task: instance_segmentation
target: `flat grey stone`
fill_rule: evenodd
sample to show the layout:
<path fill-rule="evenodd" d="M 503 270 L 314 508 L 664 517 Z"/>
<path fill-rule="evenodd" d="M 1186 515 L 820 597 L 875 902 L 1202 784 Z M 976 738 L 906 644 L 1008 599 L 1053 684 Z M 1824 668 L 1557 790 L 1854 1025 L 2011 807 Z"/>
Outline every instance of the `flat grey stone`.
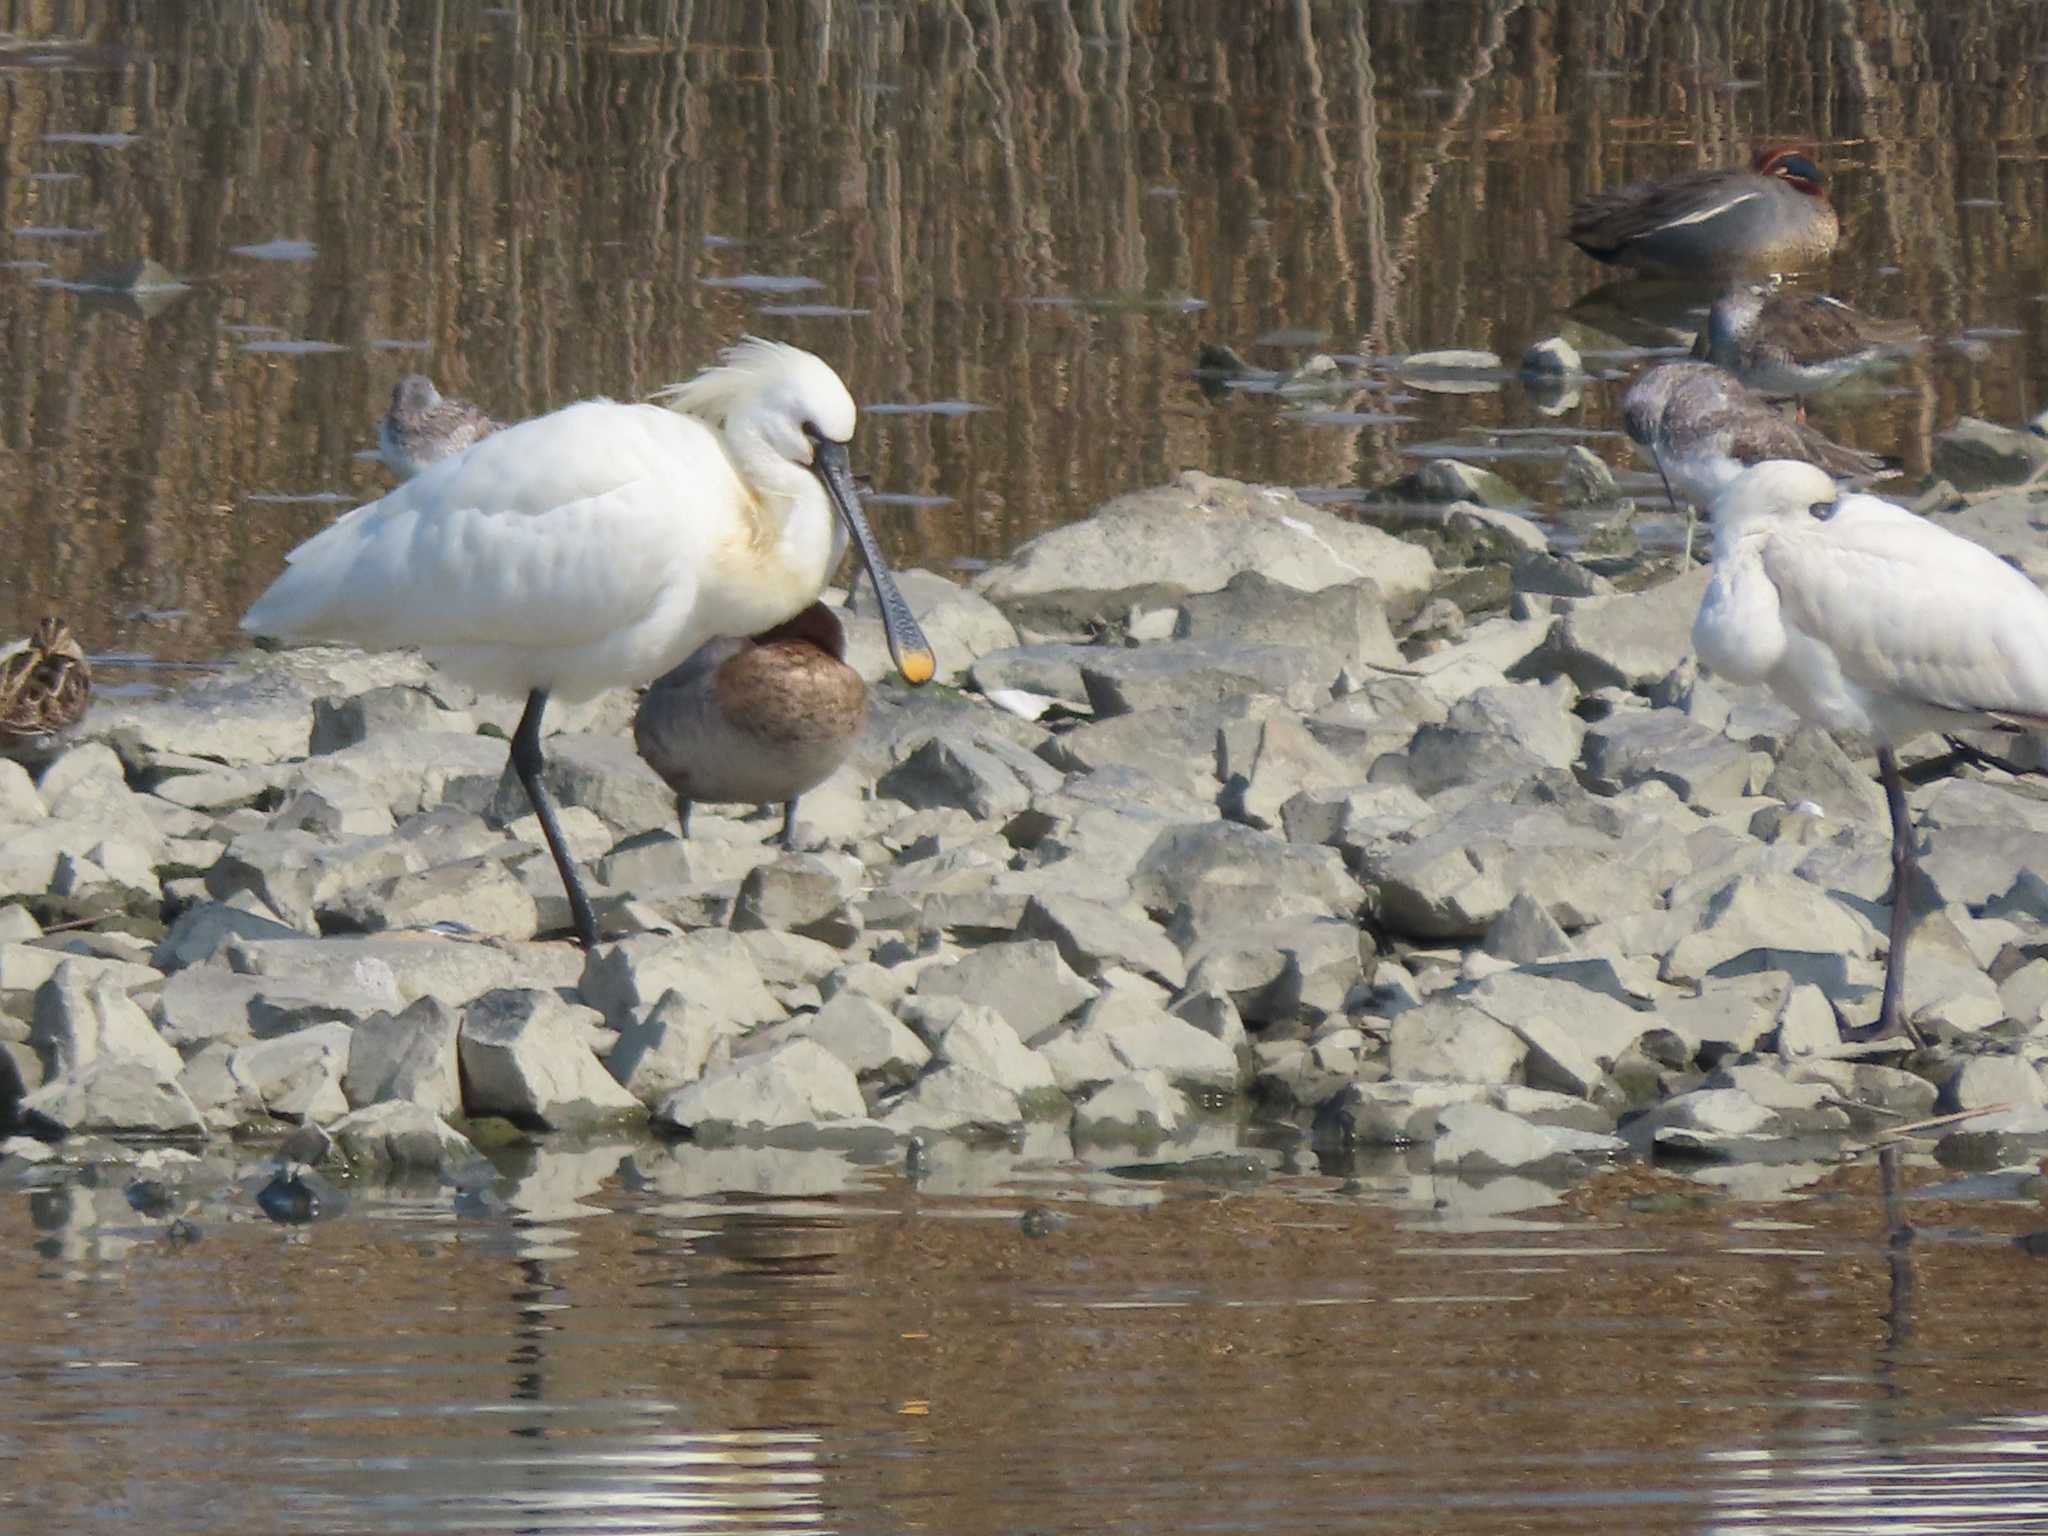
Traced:
<path fill-rule="evenodd" d="M 757 865 L 744 877 L 734 904 L 730 926 L 736 932 L 768 930 L 788 932 L 816 939 L 841 950 L 857 942 L 863 929 L 857 907 L 852 905 L 860 890 L 863 872 L 858 862 L 847 857 L 806 854 L 784 854 L 770 862 Z"/>
<path fill-rule="evenodd" d="M 1519 367 L 1524 377 L 1559 378 L 1584 373 L 1580 352 L 1563 336 L 1551 336 L 1531 344 L 1523 353 Z"/>
<path fill-rule="evenodd" d="M 319 905 L 316 912 L 325 931 L 376 933 L 387 929 L 449 927 L 487 937 L 524 940 L 535 936 L 541 919 L 534 898 L 506 864 L 493 858 L 474 858 L 400 875 L 367 887 L 354 887 Z"/>
<path fill-rule="evenodd" d="M 1790 875 L 1763 874 L 1739 877 L 1718 891 L 1708 902 L 1699 928 L 1666 953 L 1658 974 L 1669 982 L 1696 981 L 1752 950 L 1816 952 L 1844 956 L 1863 956 L 1871 953 L 1873 933 L 1868 924 L 1824 891 Z"/>
<path fill-rule="evenodd" d="M 1516 896 L 1488 928 L 1482 940 L 1482 949 L 1487 953 L 1517 965 L 1569 953 L 1572 947 L 1569 938 L 1543 905 L 1525 893 Z"/>
<path fill-rule="evenodd" d="M 1159 1072 L 1171 1083 L 1204 1089 L 1236 1091 L 1244 1073 L 1237 1052 L 1220 1039 L 1160 1008 L 1127 994 L 1111 994 L 1097 999 L 1084 1010 L 1073 1031 L 1078 1037 L 1099 1036 L 1123 1070 L 1134 1073 Z"/>
<path fill-rule="evenodd" d="M 293 1033 L 314 1024 L 336 1022 L 353 1025 L 384 1008 L 397 1007 L 395 992 L 383 987 L 308 985 L 291 980 L 239 975 L 206 966 L 183 970 L 165 983 L 152 1004 L 151 1016 L 158 1033 L 175 1049 L 185 1053 L 204 1041 L 219 1039 L 236 1044 Z"/>
<path fill-rule="evenodd" d="M 1328 679 L 1314 652 L 1296 645 L 1242 645 L 1220 640 L 1187 640 L 1120 650 L 1106 647 L 1080 667 L 1091 708 L 1100 720 L 1161 707 L 1198 707 L 1251 693 L 1270 694 L 1296 709 L 1310 709 L 1327 697 Z"/>
<path fill-rule="evenodd" d="M 1153 1144 L 1178 1132 L 1193 1112 L 1185 1093 L 1174 1084 L 1167 1073 L 1154 1069 L 1132 1070 L 1103 1085 L 1075 1107 L 1072 1132 L 1077 1142 Z"/>
<path fill-rule="evenodd" d="M 1966 1057 L 1941 1086 L 1938 1108 L 1945 1113 L 2003 1105 L 2025 1109 L 2048 1106 L 2048 1085 L 2044 1085 L 2040 1070 L 2031 1062 L 2018 1054 L 1998 1053 Z"/>
<path fill-rule="evenodd" d="M 866 1105 L 852 1069 L 815 1040 L 795 1039 L 764 1053 L 738 1057 L 675 1092 L 662 1102 L 653 1118 L 660 1124 L 702 1136 L 742 1137 L 782 1128 L 866 1116 Z"/>
<path fill-rule="evenodd" d="M 1186 965 L 1176 944 L 1149 918 L 1075 895 L 1044 893 L 1028 898 L 1016 925 L 1017 937 L 1050 940 L 1057 948 L 1061 959 L 1081 978 L 1094 980 L 1113 965 L 1152 977 L 1169 988 L 1178 988 L 1186 980 Z"/>
<path fill-rule="evenodd" d="M 1238 572 L 1218 591 L 1183 598 L 1176 613 L 1175 639 L 1235 646 L 1283 646 L 1306 649 L 1319 659 L 1319 675 L 1325 687 L 1345 670 L 1355 674 L 1373 666 L 1401 666 L 1404 660 L 1394 641 L 1378 586 L 1363 578 L 1307 592 L 1278 581 L 1256 568 Z"/>
<path fill-rule="evenodd" d="M 1621 710 L 1592 726 L 1586 734 L 1584 776 L 1588 787 L 1601 794 L 1615 794 L 1644 782 L 1668 783 L 1682 801 L 1693 804 L 1730 800 L 1752 793 L 1765 780 L 1770 760 L 1699 724 L 1677 710 L 1630 710 Z"/>
<path fill-rule="evenodd" d="M 1690 650 L 1690 632 L 1710 571 L 1704 566 L 1656 587 L 1617 597 L 1584 599 L 1573 604 L 1553 625 L 1542 666 L 1564 671 L 1586 693 L 1611 685 L 1642 691 L 1666 676 Z"/>
<path fill-rule="evenodd" d="M 1159 833 L 1137 866 L 1132 893 L 1150 911 L 1173 911 L 1193 887 L 1206 884 L 1268 885 L 1301 893 L 1304 900 L 1337 915 L 1351 916 L 1362 906 L 1364 893 L 1333 849 L 1305 846 L 1245 826 L 1219 822 L 1178 825 Z"/>
<path fill-rule="evenodd" d="M 163 1079 L 150 1067 L 129 1057 L 107 1055 L 96 1058 L 77 1072 L 56 1077 L 20 1100 L 20 1112 L 47 1116 L 73 1133 L 140 1134 L 182 1134 L 202 1132 L 207 1126 L 197 1107 L 176 1082 Z"/>
<path fill-rule="evenodd" d="M 1319 743 L 1303 722 L 1290 714 L 1277 714 L 1267 719 L 1226 725 L 1219 734 L 1218 771 L 1225 784 L 1219 803 L 1226 817 L 1265 831 L 1283 826 L 1286 807 L 1300 794 L 1359 782 L 1364 769 L 1347 763 Z"/>
<path fill-rule="evenodd" d="M 1831 734 L 1816 727 L 1803 725 L 1778 744 L 1773 768 L 1762 791 L 1789 804 L 1808 802 L 1819 806 L 1830 819 L 1855 825 L 1883 825 L 1887 812 L 1882 790 L 1871 775 L 1851 759 Z"/>
<path fill-rule="evenodd" d="M 748 1037 L 742 1049 L 747 1053 L 770 1048 L 786 1039 L 803 1038 L 814 1040 L 852 1068 L 865 1090 L 884 1091 L 907 1087 L 932 1060 L 932 1049 L 879 1001 L 851 990 L 837 993 L 815 1014 L 799 1015 Z"/>
<path fill-rule="evenodd" d="M 422 997 L 398 1013 L 378 1012 L 364 1019 L 352 1030 L 342 1088 L 349 1104 L 357 1108 L 394 1101 L 417 1104 L 435 1117 L 460 1115 L 463 1106 L 458 1047 L 459 1019 L 449 1006 L 431 997 Z"/>
<path fill-rule="evenodd" d="M 1011 1089 L 966 1066 L 944 1065 L 922 1074 L 909 1090 L 888 1103 L 881 1122 L 897 1132 L 931 1132 L 976 1137 L 1006 1137 L 1022 1127 L 1026 1118 L 1023 1102 Z"/>
<path fill-rule="evenodd" d="M 1043 533 L 977 579 L 975 587 L 1018 623 L 1042 631 L 1072 633 L 1119 619 L 1133 608 L 1163 607 L 1192 593 L 1217 592 L 1239 571 L 1253 569 L 1304 592 L 1369 577 L 1376 582 L 1395 613 L 1410 611 L 1435 582 L 1434 562 L 1418 547 L 1312 507 L 1289 491 L 1224 480 L 1189 471 L 1172 484 L 1117 497 L 1085 520 Z"/>
<path fill-rule="evenodd" d="M 1574 930 L 1657 905 L 1663 892 L 1690 866 L 1684 846 L 1670 835 L 1661 820 L 1608 804 L 1520 804 L 1488 798 L 1417 825 L 1367 833 L 1345 843 L 1354 850 L 1361 879 L 1378 890 L 1382 922 L 1394 932 L 1424 939 L 1478 939 L 1518 894 L 1542 903 L 1562 925 Z"/>
<path fill-rule="evenodd" d="M 1388 1068 L 1390 1078 L 1409 1081 L 1446 1081 L 1484 1084 L 1522 1082 L 1530 1048 L 1514 1031 L 1465 998 L 1434 997 L 1396 1016 L 1391 1027 Z"/>
<path fill-rule="evenodd" d="M 350 1107 L 341 1084 L 349 1058 L 351 1029 L 343 1023 L 324 1023 L 272 1040 L 254 1042 L 234 1048 L 227 1061 L 228 1072 L 276 1118 L 297 1122 L 311 1120 L 325 1123 L 346 1114 Z"/>
<path fill-rule="evenodd" d="M 1032 1039 L 1082 1007 L 1096 992 L 1067 966 L 1054 943 L 1043 940 L 1021 940 L 985 946 L 951 963 L 929 967 L 920 974 L 915 991 L 921 1000 L 952 998 L 992 1009 L 1023 1039 Z"/>
<path fill-rule="evenodd" d="M 1485 1103 L 1451 1103 L 1437 1111 L 1437 1132 L 1430 1151 L 1434 1165 L 1467 1171 L 1503 1171 L 1578 1160 L 1609 1158 L 1627 1149 L 1621 1137 L 1568 1127 L 1536 1124 Z"/>
<path fill-rule="evenodd" d="M 1000 690 L 1014 690 L 1052 698 L 1071 709 L 1088 710 L 1087 697 L 1080 669 L 1101 648 L 1095 645 L 1060 642 L 1019 646 L 990 652 L 974 660 L 970 675 L 973 687 L 986 696 Z"/>
<path fill-rule="evenodd" d="M 162 1038 L 148 1016 L 113 977 L 97 975 L 76 960 L 64 959 L 35 994 L 29 1041 L 41 1056 L 48 1078 L 78 1074 L 102 1056 L 130 1059 L 147 1068 L 162 1080 L 174 1080 L 184 1065 L 176 1050 Z"/>
<path fill-rule="evenodd" d="M 940 1066 L 961 1066 L 1005 1087 L 1018 1098 L 1029 1114 L 1035 1097 L 1055 1088 L 1054 1074 L 1049 1064 L 1026 1045 L 1018 1032 L 994 1009 L 949 997 L 920 996 L 906 1005 L 906 1024 L 931 1046 L 933 1058 Z"/>
<path fill-rule="evenodd" d="M 674 938 L 647 934 L 600 947 L 587 959 L 578 991 L 584 1001 L 602 1012 L 611 1028 L 624 1032 L 671 990 L 718 1019 L 744 1028 L 780 1020 L 786 1013 L 762 981 L 748 945 L 741 936 L 717 930 L 702 930 Z"/>
<path fill-rule="evenodd" d="M 338 997 L 356 989 L 377 997 L 376 1007 L 397 1008 L 428 994 L 457 1007 L 494 988 L 514 985 L 573 986 L 586 961 L 575 947 L 563 944 L 500 945 L 422 934 L 356 937 L 340 936 L 286 940 L 230 940 L 221 953 L 236 973 L 287 980 L 307 987 L 332 987 Z"/>
<path fill-rule="evenodd" d="M 727 1065 L 738 1042 L 747 1038 L 744 1027 L 688 1000 L 681 992 L 672 990 L 662 995 L 643 1017 L 629 1019 L 619 1028 L 617 1040 L 604 1062 L 614 1078 L 641 1103 L 655 1107 L 678 1090 Z M 762 1040 L 784 1026 L 776 1025 L 753 1038 Z"/>
<path fill-rule="evenodd" d="M 594 1009 L 563 1002 L 557 995 L 526 988 L 505 988 L 486 993 L 464 1008 L 458 1038 L 465 1111 L 473 1116 L 500 1115 L 517 1122 L 552 1129 L 639 1114 L 640 1102 L 606 1070 L 589 1045 L 591 1027 L 602 1021 Z"/>
<path fill-rule="evenodd" d="M 481 1160 L 476 1147 L 424 1104 L 396 1098 L 371 1104 L 345 1115 L 326 1128 L 337 1153 L 347 1164 L 366 1169 L 447 1174 Z"/>
<path fill-rule="evenodd" d="M 1061 772 L 1015 749 L 1005 751 L 996 739 L 949 731 L 926 739 L 879 779 L 876 792 L 915 808 L 958 807 L 982 821 L 1005 817 L 1025 808 L 1035 793 L 1060 787 Z"/>
<path fill-rule="evenodd" d="M 169 973 L 202 963 L 212 957 L 231 936 L 253 939 L 287 939 L 304 937 L 298 931 L 260 915 L 223 902 L 205 901 L 186 908 L 174 919 L 149 962 L 157 969 Z"/>
<path fill-rule="evenodd" d="M 1408 783 L 1425 798 L 1453 786 L 1486 784 L 1506 779 L 1520 780 L 1545 767 L 1566 768 L 1577 759 L 1587 727 L 1570 712 L 1574 693 L 1568 681 L 1558 680 L 1548 684 L 1507 684 L 1479 689 L 1453 705 L 1443 723 L 1421 725 L 1408 750 Z"/>

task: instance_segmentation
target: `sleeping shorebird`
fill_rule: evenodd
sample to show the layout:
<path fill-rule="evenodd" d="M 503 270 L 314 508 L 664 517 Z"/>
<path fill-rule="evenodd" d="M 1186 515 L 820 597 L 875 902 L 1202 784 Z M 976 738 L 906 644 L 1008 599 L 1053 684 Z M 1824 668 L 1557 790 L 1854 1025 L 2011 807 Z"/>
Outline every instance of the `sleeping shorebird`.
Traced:
<path fill-rule="evenodd" d="M 1700 281 L 1801 270 L 1831 254 L 1839 238 L 1839 221 L 1824 192 L 1821 172 L 1809 157 L 1790 148 L 1760 149 L 1748 168 L 1700 170 L 1658 180 L 1636 182 L 1587 196 L 1571 209 L 1566 238 L 1591 257 L 1648 275 Z"/>
<path fill-rule="evenodd" d="M 1922 731 L 2048 728 L 2048 597 L 2020 572 L 1983 548 L 1879 497 L 1842 492 L 1826 472 L 1806 463 L 1771 461 L 1747 469 L 1715 501 L 1713 570 L 1691 635 L 1702 664 L 1724 679 L 1766 685 L 1801 717 L 1825 728 L 1872 738 L 1891 819 L 1894 878 L 1884 991 L 1872 1039 L 1902 1033 L 1923 1044 L 1902 1003 L 1914 852 L 1909 814 L 1895 748 Z"/>
<path fill-rule="evenodd" d="M 0 654 L 0 752 L 25 751 L 33 755 L 46 749 L 54 738 L 82 718 L 90 704 L 91 670 L 83 650 L 61 619 L 45 617 L 29 638 Z"/>
<path fill-rule="evenodd" d="M 288 555 L 288 567 L 241 621 L 250 633 L 382 647 L 413 646 L 482 691 L 526 698 L 509 753 L 560 872 L 579 942 L 595 947 L 597 927 L 542 779 L 541 719 L 551 695 L 574 699 L 659 678 L 713 637 L 762 633 L 802 612 L 815 599 L 852 538 L 876 587 L 887 640 L 899 671 L 911 683 L 927 682 L 936 668 L 922 633 L 873 542 L 847 460 L 857 410 L 841 379 L 819 358 L 791 346 L 749 338 L 724 353 L 721 364 L 666 392 L 668 406 L 587 401 L 499 430 L 441 466 L 344 517 Z"/>
<path fill-rule="evenodd" d="M 500 428 L 501 424 L 472 403 L 443 397 L 427 376 L 416 374 L 404 376 L 394 388 L 389 408 L 379 425 L 379 457 L 400 480 L 412 479 L 430 464 L 463 451 Z"/>
<path fill-rule="evenodd" d="M 1911 325 L 1869 317 L 1828 295 L 1772 284 L 1740 285 L 1716 299 L 1694 345 L 1693 356 L 1731 371 L 1754 391 L 1769 396 L 1797 396 L 1819 392 L 1902 351 L 1918 334 Z"/>

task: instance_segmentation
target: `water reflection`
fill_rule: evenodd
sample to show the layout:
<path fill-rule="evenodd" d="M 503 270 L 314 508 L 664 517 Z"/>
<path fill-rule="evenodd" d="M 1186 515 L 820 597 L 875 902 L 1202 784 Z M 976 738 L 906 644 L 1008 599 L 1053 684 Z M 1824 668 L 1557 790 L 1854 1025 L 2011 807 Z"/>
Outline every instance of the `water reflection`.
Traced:
<path fill-rule="evenodd" d="M 2048 195 L 2037 172 L 2047 104 L 2026 83 L 2048 47 L 2043 6 L 1777 0 L 1650 8 L 1603 0 L 1559 8 L 1499 0 L 1372 6 L 1337 0 L 960 7 L 622 0 L 600 9 L 558 0 L 506 8 L 449 0 L 306 13 L 258 1 L 72 0 L 56 9 L 1 3 L 0 332 L 14 365 L 0 379 L 0 633 L 62 610 L 94 648 L 207 658 L 236 643 L 230 623 L 328 508 L 253 498 L 382 488 L 359 453 L 401 364 L 388 343 L 429 344 L 436 379 L 516 416 L 595 392 L 634 397 L 688 373 L 750 327 L 823 351 L 867 403 L 987 406 L 872 417 L 862 450 L 890 509 L 881 533 L 899 564 L 986 560 L 1123 490 L 1193 466 L 1294 485 L 1359 488 L 1411 468 L 1411 448 L 1543 421 L 1611 429 L 1614 383 L 1598 376 L 1560 401 L 1505 378 L 1480 394 L 1390 390 L 1303 427 L 1256 393 L 1209 404 L 1188 376 L 1203 342 L 1230 342 L 1263 366 L 1291 367 L 1308 347 L 1381 358 L 1444 346 L 1488 348 L 1508 360 L 1562 324 L 1605 371 L 1682 335 L 1575 302 L 1606 277 L 1558 238 L 1576 196 L 1632 177 L 1739 160 L 1763 137 L 1817 145 L 1846 233 L 1827 283 L 1851 303 L 1917 323 L 1935 342 L 1885 396 L 1818 411 L 1821 430 L 1925 468 L 1929 434 L 1965 411 L 2013 421 L 2040 406 L 2045 372 L 2036 240 Z M 75 285 L 147 258 L 191 286 L 171 304 L 123 302 Z M 1556 499 L 1549 462 L 1506 464 L 1526 494 Z"/>
<path fill-rule="evenodd" d="M 1276 1154 L 1243 1148 L 1207 1160 L 1213 1176 L 1180 1180 L 942 1142 L 922 1186 L 827 1153 L 639 1145 L 527 1150 L 470 1190 L 358 1189 L 345 1214 L 286 1231 L 254 1211 L 265 1167 L 219 1161 L 93 1182 L 45 1164 L 41 1188 L 0 1191 L 0 1242 L 23 1256 L 0 1328 L 0 1457 L 35 1472 L 9 1493 L 39 1528 L 96 1532 L 146 1508 L 157 1529 L 676 1531 L 1026 1530 L 1827 1532 L 2035 1530 L 2048 1510 L 2043 1404 L 2031 1347 L 2047 1319 L 2022 1240 L 2042 1222 L 2017 1175 L 1941 1184 L 1938 1170 L 1909 1167 L 1890 1201 L 1870 1166 L 1808 1171 L 1805 1193 L 1756 1201 L 1634 1170 L 1575 1187 L 1437 1178 L 1390 1163 L 1335 1176 L 1275 1170 Z M 171 1211 L 197 1219 L 201 1242 L 170 1241 Z"/>

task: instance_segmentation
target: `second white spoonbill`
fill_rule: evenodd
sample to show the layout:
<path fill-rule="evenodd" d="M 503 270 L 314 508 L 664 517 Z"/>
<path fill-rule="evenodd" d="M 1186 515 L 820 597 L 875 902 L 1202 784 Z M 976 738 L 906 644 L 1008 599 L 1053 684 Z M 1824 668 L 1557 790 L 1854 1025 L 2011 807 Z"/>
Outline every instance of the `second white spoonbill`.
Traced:
<path fill-rule="evenodd" d="M 1803 462 L 1766 461 L 1740 474 L 1715 502 L 1713 570 L 1692 632 L 1701 663 L 1725 679 L 1765 684 L 1806 721 L 1873 739 L 1892 824 L 1893 890 L 1885 984 L 1874 1039 L 1902 1032 L 1921 1042 L 1902 1004 L 1914 850 L 1910 817 L 1895 749 L 1905 740 L 1928 731 L 2048 728 L 2048 595 L 1994 554 L 1890 502 L 1866 494 L 1843 494 L 1825 471 Z"/>
<path fill-rule="evenodd" d="M 242 619 L 244 630 L 291 640 L 332 640 L 379 648 L 412 646 L 482 691 L 526 698 L 509 757 L 533 806 L 566 890 L 577 939 L 594 948 L 597 928 L 542 779 L 541 719 L 550 696 L 577 699 L 659 677 L 715 636 L 760 634 L 800 612 L 818 595 L 852 537 L 875 583 L 890 651 L 906 681 L 924 683 L 935 671 L 930 648 L 874 544 L 847 461 L 857 408 L 838 375 L 818 357 L 790 346 L 750 338 L 724 353 L 721 363 L 669 392 L 670 407 L 591 400 L 498 431 L 343 518 L 290 553 L 287 568 Z"/>

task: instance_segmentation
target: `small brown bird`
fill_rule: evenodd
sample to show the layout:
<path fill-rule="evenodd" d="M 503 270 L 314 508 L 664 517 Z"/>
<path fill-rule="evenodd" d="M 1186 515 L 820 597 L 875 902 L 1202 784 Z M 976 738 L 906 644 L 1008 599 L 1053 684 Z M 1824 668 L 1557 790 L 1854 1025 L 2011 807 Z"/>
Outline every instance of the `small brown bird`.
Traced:
<path fill-rule="evenodd" d="M 1750 167 L 1694 171 L 1658 181 L 1641 181 L 1589 195 L 1571 209 L 1566 238 L 1594 259 L 1655 276 L 1703 281 L 1801 270 L 1831 255 L 1839 239 L 1839 221 L 1825 194 L 1821 172 L 1809 157 L 1788 147 L 1759 149 Z"/>
<path fill-rule="evenodd" d="M 470 402 L 443 397 L 428 377 L 416 374 L 403 377 L 393 389 L 391 403 L 379 426 L 379 454 L 386 466 L 401 480 L 410 479 L 436 461 L 462 452 L 503 425 Z"/>
<path fill-rule="evenodd" d="M 866 722 L 867 689 L 859 674 L 846 664 L 844 627 L 833 610 L 816 601 L 793 618 L 754 637 L 712 640 L 650 686 L 637 711 L 633 731 L 640 756 L 676 793 L 679 823 L 686 838 L 693 801 L 785 804 L 780 840 L 785 850 L 793 845 L 796 798 L 829 777 L 848 757 Z"/>
<path fill-rule="evenodd" d="M 1692 356 L 1730 370 L 1751 388 L 1772 397 L 1804 395 L 1824 389 L 1907 348 L 1918 336 L 1911 324 L 1869 317 L 1826 294 L 1768 284 L 1738 286 L 1717 299 L 1696 341 Z"/>
<path fill-rule="evenodd" d="M 39 623 L 31 637 L 0 657 L 0 751 L 38 748 L 82 718 L 88 707 L 91 689 L 91 669 L 82 648 L 62 621 L 48 616 Z"/>

